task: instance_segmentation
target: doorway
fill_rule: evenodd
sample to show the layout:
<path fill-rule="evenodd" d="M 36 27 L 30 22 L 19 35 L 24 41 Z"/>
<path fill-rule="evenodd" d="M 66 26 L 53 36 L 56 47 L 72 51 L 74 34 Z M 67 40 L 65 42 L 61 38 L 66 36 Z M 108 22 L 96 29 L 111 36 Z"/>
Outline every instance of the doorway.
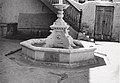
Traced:
<path fill-rule="evenodd" d="M 96 12 L 95 21 L 94 34 L 95 40 L 111 40 L 112 30 L 113 26 L 113 22 L 114 10 L 114 6 L 96 6 Z"/>

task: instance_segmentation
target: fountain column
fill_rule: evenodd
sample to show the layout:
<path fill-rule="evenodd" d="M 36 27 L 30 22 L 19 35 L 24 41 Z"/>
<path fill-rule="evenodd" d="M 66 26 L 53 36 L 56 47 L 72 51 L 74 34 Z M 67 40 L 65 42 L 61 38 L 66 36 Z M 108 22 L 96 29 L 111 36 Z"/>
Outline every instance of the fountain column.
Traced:
<path fill-rule="evenodd" d="M 59 0 L 59 3 L 57 4 L 53 4 L 55 8 L 59 9 L 58 10 L 58 14 L 57 15 L 58 19 L 53 23 L 54 24 L 50 26 L 52 30 L 51 33 L 52 31 L 51 35 L 46 38 L 46 43 L 45 47 L 54 47 L 59 48 L 57 47 L 62 48 L 73 48 L 70 46 L 74 46 L 73 42 L 73 38 L 68 34 L 69 30 L 68 31 L 69 25 L 67 25 L 67 23 L 63 20 L 64 14 L 63 15 L 64 12 L 62 11 L 68 7 L 70 6 L 66 4 L 63 4 L 63 0 Z"/>

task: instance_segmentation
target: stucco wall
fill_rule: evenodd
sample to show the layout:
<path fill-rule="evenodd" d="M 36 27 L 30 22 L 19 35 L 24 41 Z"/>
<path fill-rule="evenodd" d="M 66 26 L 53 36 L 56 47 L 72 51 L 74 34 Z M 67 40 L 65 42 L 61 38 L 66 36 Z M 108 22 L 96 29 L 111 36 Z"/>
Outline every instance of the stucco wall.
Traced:
<path fill-rule="evenodd" d="M 113 2 L 120 2 L 120 0 L 113 0 Z"/>
<path fill-rule="evenodd" d="M 43 5 L 40 0 L 3 0 L 1 1 L 2 11 L 2 21 L 6 23 L 13 23 L 18 21 L 19 12 L 20 13 L 38 13 L 51 12 L 48 8 L 45 8 L 47 7 Z"/>
<path fill-rule="evenodd" d="M 114 7 L 114 14 L 113 25 L 112 34 L 112 38 L 116 41 L 118 41 L 120 34 L 119 36 L 120 30 L 120 2 L 106 3 L 102 3 L 102 4 L 98 2 L 88 2 L 90 3 L 86 3 L 83 8 L 83 14 L 82 19 L 82 23 L 84 23 L 84 22 L 88 24 L 91 29 L 94 29 L 95 19 L 95 14 L 96 6 L 97 4 L 101 4 L 102 7 L 102 5 L 106 6 L 113 5 Z"/>
<path fill-rule="evenodd" d="M 1 2 L 0 6 L 2 7 L 1 9 L 1 13 L 2 21 L 6 23 L 11 23 L 18 22 L 18 19 L 19 13 L 43 13 L 47 12 L 51 13 L 51 12 L 47 7 L 42 4 L 40 0 L 0 0 L 0 4 Z M 78 3 L 72 0 L 68 0 L 71 1 L 73 5 L 77 7 L 78 9 L 82 9 L 83 10 L 82 23 L 87 23 L 89 25 L 90 29 L 94 29 L 95 18 L 95 14 L 96 4 L 100 3 L 98 2 L 92 1 L 88 1 L 83 4 Z M 114 1 L 113 6 L 115 7 L 114 14 L 113 26 L 113 30 L 112 37 L 116 39 L 117 40 L 118 40 L 119 32 L 120 32 L 120 1 L 119 0 L 115 0 Z M 118 3 L 117 1 L 118 1 L 119 1 Z"/>
<path fill-rule="evenodd" d="M 31 14 L 32 12 L 32 14 L 47 13 L 52 13 L 54 12 L 50 12 L 52 11 L 44 5 L 41 1 L 42 0 L 0 0 L 0 7 L 2 7 L 0 11 L 0 16 L 2 20 L 3 23 L 13 23 L 18 22 L 18 17 L 20 13 L 26 13 L 24 14 L 29 13 Z M 70 35 L 72 35 L 72 37 L 76 38 L 77 36 L 77 32 L 75 31 L 71 28 L 70 29 Z M 23 26 L 22 28 L 24 28 Z M 44 22 L 44 19 L 43 20 Z"/>
<path fill-rule="evenodd" d="M 113 5 L 114 7 L 114 14 L 113 25 L 112 34 L 112 38 L 116 41 L 118 41 L 120 37 L 120 0 L 118 3 L 117 0 L 114 0 L 113 3 L 108 2 L 104 3 L 103 3 L 96 1 L 88 1 L 83 4 L 75 3 L 74 2 L 74 6 L 75 4 L 78 9 L 82 9 L 83 11 L 82 19 L 82 23 L 84 23 L 88 24 L 91 30 L 95 29 L 94 28 L 95 21 L 95 17 L 96 5 L 98 4 L 102 6 L 102 5 L 106 6 Z"/>
<path fill-rule="evenodd" d="M 88 2 L 90 3 L 85 3 L 83 8 L 82 11 L 83 9 L 82 19 L 82 23 L 87 23 L 92 30 L 94 28 L 95 18 L 95 12 L 96 6 L 96 2 Z"/>
<path fill-rule="evenodd" d="M 115 6 L 114 13 L 114 17 L 113 26 L 113 30 L 112 33 L 113 31 L 112 36 L 116 41 L 120 40 L 120 2 L 116 2 L 115 4 L 114 2 L 114 8 Z"/>
<path fill-rule="evenodd" d="M 95 22 L 95 17 L 96 5 L 99 4 L 106 6 L 113 5 L 114 7 L 114 14 L 113 25 L 112 34 L 112 38 L 116 41 L 120 40 L 120 0 L 113 0 L 113 3 L 107 2 L 105 2 L 101 1 L 103 2 L 97 1 L 86 1 L 85 3 L 81 4 L 76 2 L 72 0 L 69 0 L 72 4 L 80 10 L 81 8 L 83 10 L 82 19 L 82 23 L 87 23 L 85 24 L 89 25 L 91 31 L 92 29 L 93 31 Z"/>

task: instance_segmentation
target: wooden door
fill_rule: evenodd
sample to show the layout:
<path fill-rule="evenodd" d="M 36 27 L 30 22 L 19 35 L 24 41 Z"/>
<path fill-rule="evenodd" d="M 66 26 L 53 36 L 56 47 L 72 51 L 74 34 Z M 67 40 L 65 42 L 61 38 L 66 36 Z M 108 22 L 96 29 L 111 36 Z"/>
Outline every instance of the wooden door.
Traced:
<path fill-rule="evenodd" d="M 112 33 L 113 21 L 114 7 L 112 6 L 96 6 L 96 10 L 95 25 L 94 31 L 95 30 L 94 36 L 95 34 L 95 39 L 98 40 L 110 40 L 111 38 Z"/>

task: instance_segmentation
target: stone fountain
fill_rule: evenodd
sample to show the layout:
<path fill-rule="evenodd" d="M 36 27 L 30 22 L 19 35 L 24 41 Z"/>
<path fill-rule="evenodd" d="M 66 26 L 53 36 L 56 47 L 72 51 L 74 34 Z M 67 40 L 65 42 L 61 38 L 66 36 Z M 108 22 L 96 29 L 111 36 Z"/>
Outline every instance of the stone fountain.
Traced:
<path fill-rule="evenodd" d="M 64 15 L 63 14 L 63 10 L 70 6 L 66 4 L 65 3 L 64 5 L 62 0 L 60 0 L 58 4 L 54 4 L 53 3 L 54 7 L 58 9 L 58 13 L 57 15 L 58 19 L 50 26 L 52 30 L 50 35 L 47 38 L 43 39 L 32 39 L 25 41 L 24 41 L 20 43 L 22 47 L 22 53 L 28 58 L 30 58 L 34 60 L 35 61 L 39 61 L 43 63 L 48 63 L 61 66 L 70 67 L 75 67 L 87 65 L 88 63 L 92 64 L 96 63 L 96 61 L 94 55 L 94 51 L 97 49 L 94 46 L 94 44 L 89 42 L 78 40 L 73 39 L 69 34 L 69 29 L 68 31 L 69 26 L 63 19 Z"/>

